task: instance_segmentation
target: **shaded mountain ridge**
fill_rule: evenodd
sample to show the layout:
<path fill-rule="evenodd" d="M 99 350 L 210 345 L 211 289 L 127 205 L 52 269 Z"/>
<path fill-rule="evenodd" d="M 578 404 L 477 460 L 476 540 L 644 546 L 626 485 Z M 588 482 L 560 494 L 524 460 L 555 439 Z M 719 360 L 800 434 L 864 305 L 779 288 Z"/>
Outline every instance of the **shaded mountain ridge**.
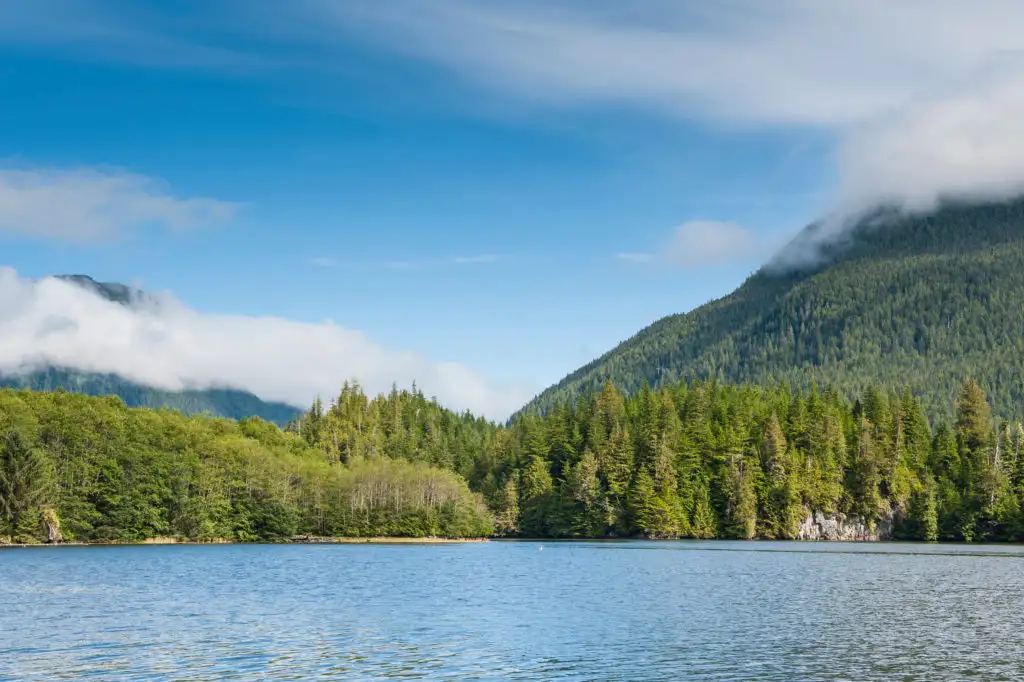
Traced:
<path fill-rule="evenodd" d="M 975 377 L 984 387 L 998 413 L 1010 416 L 1024 411 L 1024 199 L 1001 203 L 947 205 L 925 216 L 880 212 L 862 220 L 839 239 L 816 246 L 815 259 L 787 269 L 765 266 L 732 293 L 688 312 L 662 318 L 538 395 L 523 410 L 545 412 L 561 400 L 574 400 L 610 380 L 627 392 L 637 391 L 646 382 L 653 386 L 694 379 L 768 383 L 778 382 L 800 387 L 828 383 L 853 396 L 870 384 L 910 386 L 922 399 L 931 414 L 952 415 L 950 397 L 965 376 Z M 814 224 L 792 243 L 791 250 L 813 239 Z"/>

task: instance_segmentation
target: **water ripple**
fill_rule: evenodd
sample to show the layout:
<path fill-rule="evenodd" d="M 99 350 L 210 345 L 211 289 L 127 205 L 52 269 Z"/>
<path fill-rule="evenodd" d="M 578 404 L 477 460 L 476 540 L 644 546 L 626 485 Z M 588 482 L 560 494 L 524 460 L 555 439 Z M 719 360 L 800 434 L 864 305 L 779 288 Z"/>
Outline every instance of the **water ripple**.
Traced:
<path fill-rule="evenodd" d="M 184 680 L 188 679 L 675 680 L 760 680 L 1017 679 L 1024 656 L 1019 608 L 1024 592 L 1020 547 L 885 545 L 814 545 L 787 543 L 637 543 L 615 542 L 546 543 L 508 542 L 449 546 L 163 546 L 0 551 L 0 679 Z"/>

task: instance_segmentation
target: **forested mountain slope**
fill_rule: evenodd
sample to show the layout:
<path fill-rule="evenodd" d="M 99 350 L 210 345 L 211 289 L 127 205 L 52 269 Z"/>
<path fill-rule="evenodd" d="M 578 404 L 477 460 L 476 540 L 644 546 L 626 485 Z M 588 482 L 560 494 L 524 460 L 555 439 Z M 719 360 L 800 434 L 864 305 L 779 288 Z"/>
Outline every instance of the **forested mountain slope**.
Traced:
<path fill-rule="evenodd" d="M 810 384 L 832 384 L 848 395 L 860 394 L 869 384 L 909 387 L 920 396 L 929 415 L 951 416 L 953 408 L 951 398 L 964 376 L 974 376 L 986 391 L 997 413 L 1006 416 L 1024 413 L 1024 200 L 998 204 L 947 206 L 927 216 L 877 215 L 854 228 L 845 239 L 826 248 L 816 264 L 782 272 L 764 267 L 731 294 L 686 313 L 663 318 L 540 394 L 525 411 L 546 411 L 559 401 L 573 400 L 610 380 L 627 392 L 636 392 L 644 383 L 669 385 L 683 379 L 717 379 L 739 382 Z"/>
<path fill-rule="evenodd" d="M 300 412 L 296 407 L 282 403 L 266 402 L 247 391 L 226 388 L 199 390 L 169 391 L 143 385 L 112 374 L 84 373 L 71 370 L 52 367 L 26 375 L 0 377 L 0 388 L 25 388 L 42 391 L 62 390 L 93 396 L 118 396 L 130 407 L 166 408 L 178 410 L 187 415 L 207 413 L 212 415 L 236 419 L 253 416 L 282 425 L 286 424 Z"/>
<path fill-rule="evenodd" d="M 277 402 L 265 402 L 250 392 L 232 388 L 219 388 L 203 390 L 168 391 L 140 384 L 113 374 L 88 373 L 60 367 L 49 367 L 29 374 L 0 376 L 0 387 L 48 391 L 58 389 L 94 396 L 117 395 L 130 407 L 169 408 L 188 414 L 208 413 L 217 416 L 239 419 L 252 416 L 284 425 L 299 414 L 300 410 L 291 405 Z M 146 297 L 145 293 L 118 283 L 98 282 L 86 275 L 65 275 L 59 277 L 91 291 L 115 303 L 130 305 L 133 300 Z"/>

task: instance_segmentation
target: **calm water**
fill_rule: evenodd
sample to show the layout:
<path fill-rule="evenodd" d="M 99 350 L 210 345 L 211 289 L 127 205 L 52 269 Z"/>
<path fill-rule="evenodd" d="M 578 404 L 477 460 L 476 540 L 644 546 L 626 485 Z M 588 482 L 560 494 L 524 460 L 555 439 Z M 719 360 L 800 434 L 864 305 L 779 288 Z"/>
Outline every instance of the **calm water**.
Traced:
<path fill-rule="evenodd" d="M 370 679 L 374 678 L 648 680 L 663 679 L 1021 679 L 1024 667 L 1024 548 L 772 543 L 496 542 L 478 544 L 419 546 L 173 546 L 0 549 L 0 679 L 100 678 L 105 679 Z"/>

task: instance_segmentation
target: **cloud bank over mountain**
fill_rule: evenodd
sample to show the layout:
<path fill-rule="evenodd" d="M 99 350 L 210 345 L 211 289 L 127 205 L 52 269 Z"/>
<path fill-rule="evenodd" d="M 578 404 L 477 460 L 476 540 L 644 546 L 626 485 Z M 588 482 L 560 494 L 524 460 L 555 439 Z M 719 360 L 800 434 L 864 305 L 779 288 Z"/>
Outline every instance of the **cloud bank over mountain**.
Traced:
<path fill-rule="evenodd" d="M 435 395 L 443 405 L 456 409 L 467 409 L 494 419 L 504 419 L 533 394 L 523 387 L 493 385 L 472 369 L 458 363 L 434 361 L 414 352 L 384 348 L 362 333 L 329 322 L 307 323 L 272 317 L 254 317 L 208 314 L 193 311 L 168 293 L 157 293 L 136 300 L 129 306 L 114 303 L 78 285 L 54 278 L 33 281 L 21 277 L 12 268 L 0 268 L 0 373 L 20 373 L 53 364 L 86 372 L 114 373 L 135 382 L 170 390 L 227 386 L 249 390 L 264 399 L 306 406 L 317 394 L 328 400 L 336 395 L 345 380 L 357 379 L 370 394 L 389 390 L 393 382 L 406 387 L 415 382 L 428 395 Z"/>

